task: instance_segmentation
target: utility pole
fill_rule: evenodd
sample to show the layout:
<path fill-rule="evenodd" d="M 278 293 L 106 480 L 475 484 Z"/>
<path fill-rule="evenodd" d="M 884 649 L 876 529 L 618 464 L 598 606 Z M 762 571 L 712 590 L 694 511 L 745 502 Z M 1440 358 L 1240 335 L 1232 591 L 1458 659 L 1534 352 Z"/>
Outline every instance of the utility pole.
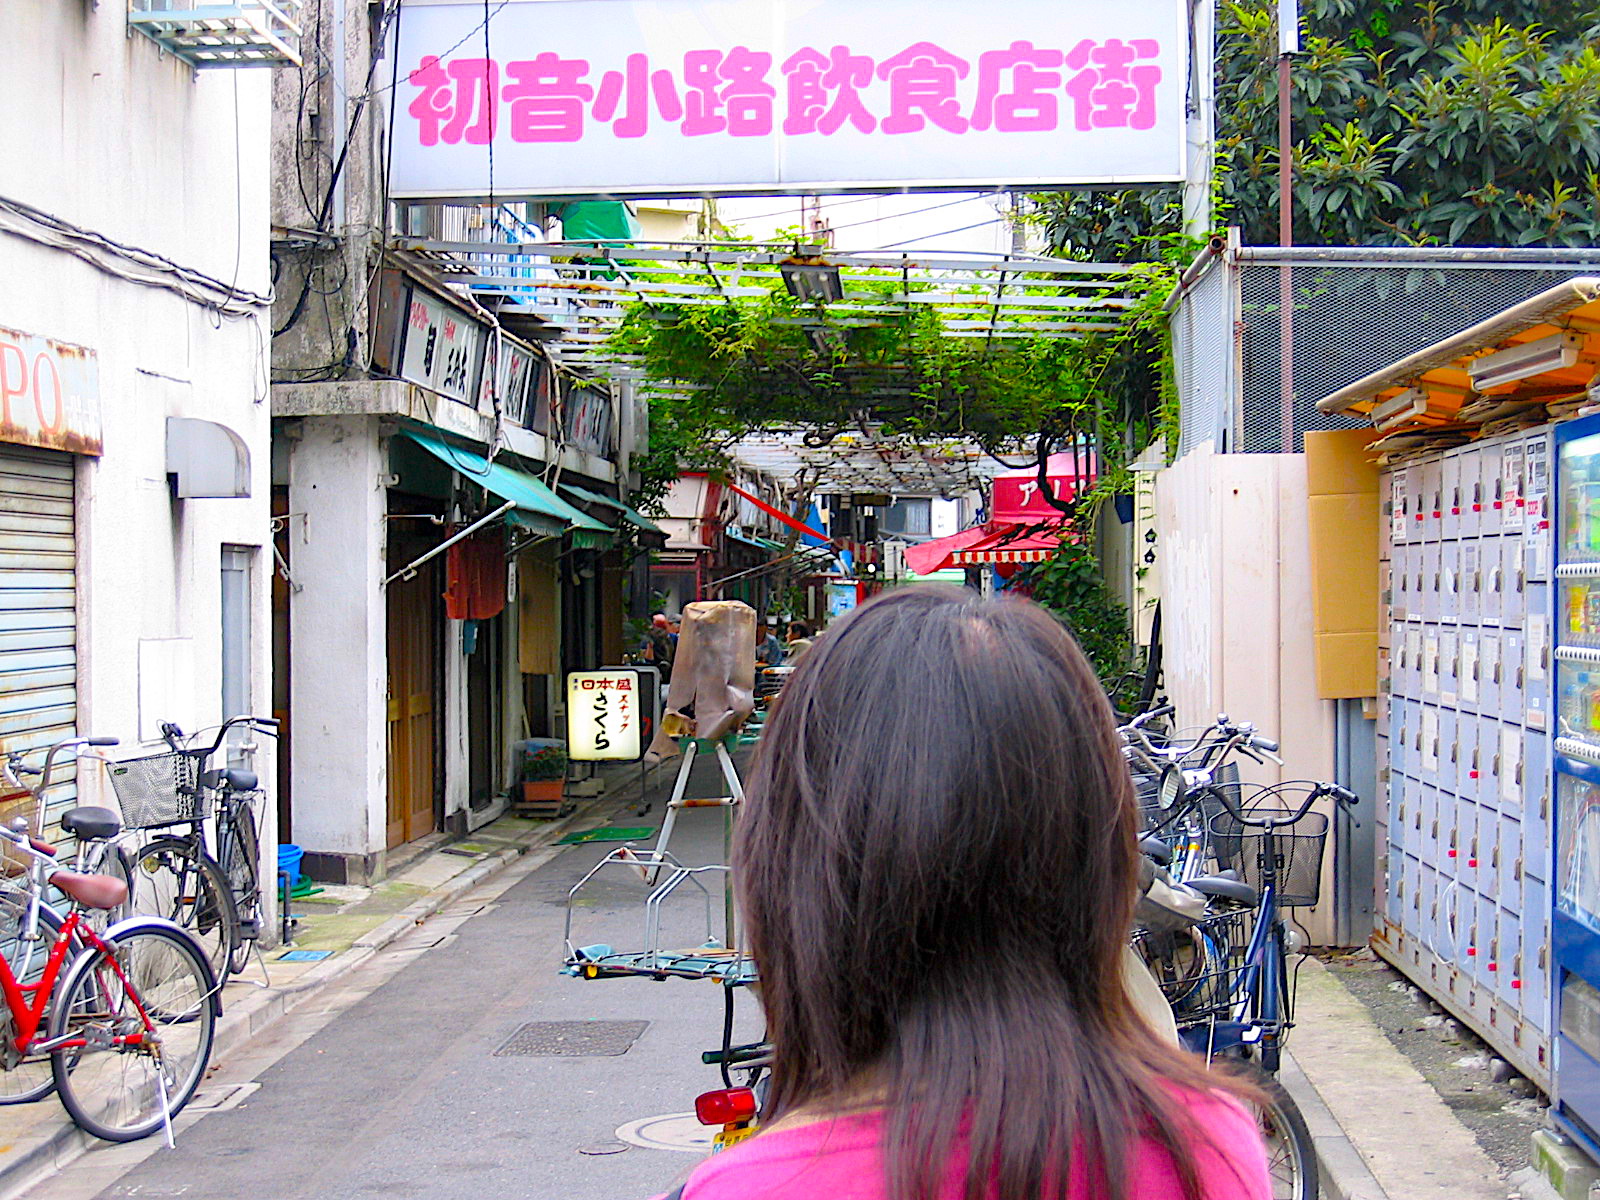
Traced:
<path fill-rule="evenodd" d="M 1292 57 L 1300 52 L 1298 0 L 1278 0 L 1277 11 L 1279 43 L 1278 72 L 1279 225 L 1279 246 L 1284 250 L 1293 245 L 1293 168 L 1291 72 Z M 1292 454 L 1295 449 L 1293 355 L 1293 288 L 1292 267 L 1286 256 L 1280 266 L 1280 352 L 1282 433 L 1280 451 Z"/>

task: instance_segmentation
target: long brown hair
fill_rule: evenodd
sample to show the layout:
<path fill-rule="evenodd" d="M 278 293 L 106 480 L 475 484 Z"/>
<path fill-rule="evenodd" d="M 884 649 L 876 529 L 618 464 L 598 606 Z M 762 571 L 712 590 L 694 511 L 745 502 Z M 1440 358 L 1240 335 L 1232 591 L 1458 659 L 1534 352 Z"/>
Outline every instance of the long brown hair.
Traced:
<path fill-rule="evenodd" d="M 1149 1137 L 1170 1155 L 1188 1200 L 1200 1195 L 1191 1124 L 1172 1085 L 1203 1090 L 1229 1086 L 1159 1039 L 1134 1013 L 1120 973 L 1136 880 L 1135 810 L 1108 703 L 1082 653 L 1059 625 L 1035 605 L 1019 600 L 990 601 L 953 587 L 921 586 L 891 591 L 840 620 L 799 664 L 762 739 L 738 828 L 734 858 L 739 900 L 760 975 L 774 1057 L 767 1116 L 880 1099 L 886 1111 L 885 1157 L 892 1200 L 934 1200 L 964 1143 L 966 1197 L 1063 1198 L 1074 1175 L 1111 1200 L 1124 1198 L 1134 1143 Z"/>

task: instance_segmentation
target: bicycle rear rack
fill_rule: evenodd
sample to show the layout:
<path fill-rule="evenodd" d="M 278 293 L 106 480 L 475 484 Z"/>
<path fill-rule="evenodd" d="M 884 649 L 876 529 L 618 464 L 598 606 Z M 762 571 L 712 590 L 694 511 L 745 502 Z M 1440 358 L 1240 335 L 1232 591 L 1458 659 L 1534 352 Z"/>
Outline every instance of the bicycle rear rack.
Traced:
<path fill-rule="evenodd" d="M 724 946 L 714 933 L 712 893 L 698 877 L 708 873 L 728 874 L 730 868 L 720 864 L 686 867 L 665 850 L 638 850 L 623 845 L 605 856 L 569 890 L 564 931 L 565 957 L 562 973 L 589 980 L 621 977 L 712 979 L 731 987 L 755 982 L 754 964 L 745 952 Z M 644 903 L 644 950 L 619 952 L 606 943 L 577 947 L 572 940 L 572 920 L 576 896 L 605 868 L 628 867 L 647 881 L 666 869 L 669 873 L 663 882 L 653 888 Z M 663 904 L 686 884 L 691 884 L 704 897 L 707 938 L 701 946 L 683 949 L 661 948 L 661 912 Z"/>

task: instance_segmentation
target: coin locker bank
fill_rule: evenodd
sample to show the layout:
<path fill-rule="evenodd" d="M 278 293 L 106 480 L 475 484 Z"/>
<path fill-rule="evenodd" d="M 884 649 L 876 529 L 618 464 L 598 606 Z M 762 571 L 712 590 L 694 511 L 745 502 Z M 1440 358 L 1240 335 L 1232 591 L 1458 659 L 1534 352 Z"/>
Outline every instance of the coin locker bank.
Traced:
<path fill-rule="evenodd" d="M 1386 532 L 1387 678 L 1387 802 L 1379 816 L 1384 871 L 1373 948 L 1475 1031 L 1526 1076 L 1548 1089 L 1553 1069 L 1551 989 L 1551 627 L 1550 426 L 1488 438 L 1404 463 L 1389 472 Z M 1596 703 L 1600 706 L 1600 642 L 1597 638 Z M 1600 782 L 1600 746 L 1597 742 L 1593 779 Z"/>
<path fill-rule="evenodd" d="M 1600 417 L 1586 417 L 1557 426 L 1557 559 L 1555 567 L 1556 690 L 1555 785 L 1557 819 L 1553 868 L 1554 898 L 1553 935 L 1557 1013 L 1555 1108 L 1557 1121 L 1585 1144 L 1590 1154 L 1600 1159 Z"/>

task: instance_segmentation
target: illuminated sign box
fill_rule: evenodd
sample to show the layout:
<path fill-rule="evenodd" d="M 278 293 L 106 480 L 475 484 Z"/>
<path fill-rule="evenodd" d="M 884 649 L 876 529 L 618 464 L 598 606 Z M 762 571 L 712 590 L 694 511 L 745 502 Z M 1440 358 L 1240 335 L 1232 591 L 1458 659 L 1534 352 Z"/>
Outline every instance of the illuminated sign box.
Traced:
<path fill-rule="evenodd" d="M 652 736 L 659 705 L 659 675 L 655 668 L 624 668 L 574 672 L 567 674 L 567 750 L 569 759 L 576 761 L 634 762 L 642 758 Z"/>
<path fill-rule="evenodd" d="M 391 41 L 399 72 L 393 95 L 392 196 L 412 199 L 579 195 L 652 196 L 810 191 L 911 190 L 1180 182 L 1184 177 L 1189 41 L 1185 0 L 1013 0 L 976 11 L 966 0 L 510 0 L 486 12 L 481 0 L 404 4 Z"/>

